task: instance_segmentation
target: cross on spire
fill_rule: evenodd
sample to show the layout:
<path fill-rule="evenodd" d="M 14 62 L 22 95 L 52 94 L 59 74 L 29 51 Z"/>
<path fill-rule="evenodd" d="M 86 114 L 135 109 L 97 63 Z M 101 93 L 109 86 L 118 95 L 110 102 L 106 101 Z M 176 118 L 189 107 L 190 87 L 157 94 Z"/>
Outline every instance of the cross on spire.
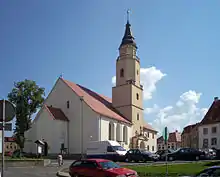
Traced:
<path fill-rule="evenodd" d="M 129 19 L 130 15 L 129 17 L 130 13 L 130 9 L 128 9 L 127 12 L 127 22 L 129 25 Z"/>

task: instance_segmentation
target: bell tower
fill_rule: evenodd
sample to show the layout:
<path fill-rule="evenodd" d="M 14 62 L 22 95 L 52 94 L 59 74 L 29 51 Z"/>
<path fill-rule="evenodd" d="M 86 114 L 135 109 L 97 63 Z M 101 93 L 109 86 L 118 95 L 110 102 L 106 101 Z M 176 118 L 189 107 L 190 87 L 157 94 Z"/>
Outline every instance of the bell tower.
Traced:
<path fill-rule="evenodd" d="M 112 88 L 112 103 L 115 108 L 123 115 L 129 120 L 133 123 L 133 135 L 134 137 L 136 130 L 139 134 L 140 128 L 144 125 L 143 112 L 143 88 L 140 82 L 140 60 L 137 56 L 136 52 L 137 50 L 137 46 L 134 38 L 131 31 L 131 26 L 129 20 L 129 13 L 128 11 L 127 24 L 126 22 L 125 32 L 121 43 L 119 49 L 119 56 L 116 61 L 116 86 Z"/>

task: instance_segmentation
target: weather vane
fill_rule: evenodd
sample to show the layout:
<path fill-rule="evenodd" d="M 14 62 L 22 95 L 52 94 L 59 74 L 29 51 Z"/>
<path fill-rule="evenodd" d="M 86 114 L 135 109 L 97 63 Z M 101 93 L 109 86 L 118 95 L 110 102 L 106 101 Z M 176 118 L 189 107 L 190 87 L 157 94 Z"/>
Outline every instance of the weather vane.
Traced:
<path fill-rule="evenodd" d="M 127 21 L 129 24 L 129 21 L 130 9 L 128 9 L 127 12 Z"/>

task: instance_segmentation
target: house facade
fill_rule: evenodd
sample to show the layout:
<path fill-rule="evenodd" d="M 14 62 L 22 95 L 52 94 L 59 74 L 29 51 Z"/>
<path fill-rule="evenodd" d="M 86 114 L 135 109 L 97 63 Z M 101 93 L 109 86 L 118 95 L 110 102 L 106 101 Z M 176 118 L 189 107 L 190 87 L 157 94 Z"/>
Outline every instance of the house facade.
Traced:
<path fill-rule="evenodd" d="M 199 136 L 198 129 L 199 123 L 194 124 L 190 125 L 189 125 L 184 128 L 182 133 L 181 136 L 182 143 L 182 147 L 197 148 L 199 148 Z"/>
<path fill-rule="evenodd" d="M 156 149 L 156 136 L 157 132 L 148 124 L 144 121 L 143 108 L 143 87 L 140 83 L 140 60 L 136 55 L 137 47 L 131 32 L 131 26 L 129 22 L 127 22 L 124 36 L 119 49 L 119 56 L 116 61 L 116 85 L 112 89 L 112 99 L 99 94 L 87 88 L 64 79 L 61 77 L 57 80 L 53 88 L 45 100 L 44 105 L 38 113 L 32 124 L 32 128 L 28 130 L 25 134 L 26 141 L 24 150 L 27 152 L 36 152 L 36 145 L 33 143 L 37 140 L 43 140 L 48 143 L 49 153 L 55 154 L 60 152 L 61 147 L 65 148 L 67 154 L 80 154 L 85 153 L 88 141 L 95 141 L 114 140 L 119 142 L 124 148 L 128 149 L 132 147 L 140 147 L 154 152 Z"/>
<path fill-rule="evenodd" d="M 167 148 L 170 149 L 176 150 L 181 147 L 181 133 L 177 131 L 171 133 L 169 133 L 169 137 L 167 142 L 167 146 L 165 143 L 163 136 L 160 136 L 157 140 L 157 144 L 158 150 L 163 150 Z"/>
<path fill-rule="evenodd" d="M 215 97 L 213 102 L 211 106 L 201 122 L 200 123 L 198 128 L 199 140 L 199 148 L 213 148 L 220 149 L 220 100 L 217 98 L 219 97 Z"/>

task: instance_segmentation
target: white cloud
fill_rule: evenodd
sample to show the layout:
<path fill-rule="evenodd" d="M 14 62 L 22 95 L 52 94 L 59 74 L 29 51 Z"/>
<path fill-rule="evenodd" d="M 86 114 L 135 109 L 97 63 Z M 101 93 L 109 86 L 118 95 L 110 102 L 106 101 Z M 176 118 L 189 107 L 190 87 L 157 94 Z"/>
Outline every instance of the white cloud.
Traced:
<path fill-rule="evenodd" d="M 153 66 L 154 67 L 145 68 L 141 68 L 140 71 L 141 81 L 140 81 L 143 86 L 144 90 L 143 96 L 145 101 L 146 100 L 152 99 L 152 95 L 156 90 L 156 85 L 166 74 L 161 72 L 160 70 Z M 112 84 L 115 85 L 116 81 L 116 76 L 112 77 Z"/>
<path fill-rule="evenodd" d="M 161 108 L 157 105 L 155 105 L 151 108 L 146 108 L 145 111 L 146 114 L 145 117 L 148 121 L 152 119 L 151 123 L 155 129 L 157 129 L 160 133 L 164 128 L 166 126 L 167 126 L 170 132 L 175 130 L 182 131 L 182 128 L 186 126 L 186 125 L 193 124 L 201 120 L 207 111 L 207 108 L 200 108 L 198 107 L 198 103 L 202 94 L 192 90 L 189 90 L 181 95 L 179 99 L 174 106 L 167 106 L 163 108 Z"/>

